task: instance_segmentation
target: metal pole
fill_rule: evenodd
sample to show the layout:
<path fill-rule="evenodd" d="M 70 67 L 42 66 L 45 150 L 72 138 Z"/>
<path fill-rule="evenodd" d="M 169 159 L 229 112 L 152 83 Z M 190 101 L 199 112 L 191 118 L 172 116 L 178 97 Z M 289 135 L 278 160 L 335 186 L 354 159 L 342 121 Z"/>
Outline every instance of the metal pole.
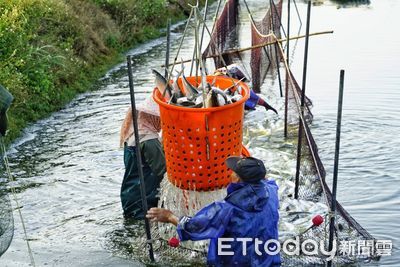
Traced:
<path fill-rule="evenodd" d="M 290 8 L 290 4 L 291 6 L 290 1 L 292 0 L 288 0 L 287 10 L 288 14 L 287 23 L 287 33 L 286 37 L 287 37 L 286 43 L 287 63 L 288 67 L 289 65 L 289 55 L 290 57 L 289 52 L 289 46 L 290 30 L 290 15 L 291 17 Z"/>
<path fill-rule="evenodd" d="M 196 57 L 196 66 L 198 66 L 199 65 L 198 60 L 202 60 L 202 55 L 197 55 L 197 42 L 195 42 L 195 48 L 193 52 L 193 58 L 191 67 L 190 76 L 192 76 L 193 66 L 193 62 Z M 208 0 L 206 0 L 205 5 L 204 13 L 203 17 L 203 21 L 205 22 L 207 18 L 208 6 Z M 205 27 L 203 23 L 201 38 L 200 41 L 200 53 L 202 49 L 202 47 L 203 41 L 205 29 Z M 198 78 L 198 67 L 196 70 L 196 78 L 197 76 Z M 207 70 L 204 71 L 207 73 Z M 197 81 L 197 77 L 196 79 L 196 83 Z"/>
<path fill-rule="evenodd" d="M 329 242 L 329 246 L 328 251 L 331 251 L 333 247 L 334 236 L 335 230 L 335 222 L 336 202 L 338 171 L 339 158 L 340 144 L 341 125 L 342 117 L 343 98 L 344 84 L 344 77 L 345 71 L 341 69 L 340 73 L 339 96 L 338 103 L 337 122 L 336 133 L 335 156 L 334 162 L 333 181 L 332 191 L 331 214 L 330 221 Z M 328 261 L 328 266 L 332 266 L 332 261 Z"/>
<path fill-rule="evenodd" d="M 202 52 L 202 48 L 204 36 L 205 30 L 205 23 L 207 19 L 208 9 L 208 0 L 206 0 L 205 5 L 203 19 L 203 24 L 201 36 L 200 43 L 200 53 L 202 53 L 198 56 L 199 60 L 203 60 Z M 207 70 L 205 67 L 204 71 L 207 76 Z M 201 64 L 200 67 L 201 69 Z"/>
<path fill-rule="evenodd" d="M 208 7 L 208 0 L 206 0 L 205 5 L 205 7 L 203 17 L 203 18 L 204 23 L 207 19 Z M 203 24 L 201 36 L 200 47 L 201 50 L 202 48 L 203 40 L 205 31 L 205 27 L 204 24 Z"/>
<path fill-rule="evenodd" d="M 198 50 L 200 40 L 199 39 L 199 33 L 200 21 L 198 20 L 197 9 L 194 8 L 194 14 L 195 20 L 194 24 L 195 38 L 195 52 L 196 50 L 195 57 L 195 63 L 196 68 L 195 72 L 196 80 L 195 79 L 197 88 L 199 84 L 197 77 L 198 77 L 199 65 L 200 63 L 198 59 L 202 56 L 200 55 L 199 54 L 199 48 Z"/>
<path fill-rule="evenodd" d="M 304 60 L 303 71 L 302 90 L 302 94 L 301 103 L 302 107 L 304 107 L 305 95 L 306 82 L 307 72 L 308 54 L 309 38 L 310 23 L 311 9 L 311 2 L 312 1 L 308 0 L 307 13 L 306 32 L 305 45 Z"/>
<path fill-rule="evenodd" d="M 166 65 L 165 74 L 166 79 L 168 76 L 169 71 L 168 70 L 169 61 L 170 51 L 170 31 L 171 21 L 172 20 L 168 19 L 167 26 L 167 37 L 166 52 L 165 67 Z"/>
<path fill-rule="evenodd" d="M 304 116 L 304 108 L 306 83 L 307 69 L 308 51 L 309 35 L 311 6 L 311 2 L 310 0 L 308 1 L 307 14 L 306 34 L 305 45 L 304 59 L 303 70 L 302 91 L 301 100 L 301 115 L 299 118 L 299 127 L 298 136 L 297 155 L 296 173 L 295 182 L 295 199 L 298 199 L 299 183 L 300 168 L 301 154 L 302 138 L 303 132 L 303 126 L 302 119 Z"/>
<path fill-rule="evenodd" d="M 284 136 L 286 139 L 287 135 L 287 131 L 288 115 L 288 96 L 289 76 L 290 74 L 287 70 L 286 72 L 286 78 L 285 97 L 285 103 L 284 130 Z M 288 12 L 287 17 L 288 15 L 287 22 L 286 49 L 286 54 L 287 66 L 289 66 L 289 48 L 290 48 L 289 44 L 290 28 L 290 0 L 288 0 L 287 11 Z"/>
<path fill-rule="evenodd" d="M 137 163 L 140 182 L 140 190 L 142 201 L 142 206 L 144 211 L 147 212 L 148 208 L 146 197 L 146 191 L 145 187 L 143 171 L 142 166 L 142 160 L 139 140 L 139 136 L 137 118 L 137 113 L 135 101 L 134 89 L 131 60 L 130 54 L 127 58 L 128 73 L 130 92 L 131 105 L 132 111 L 133 123 L 135 139 L 135 144 L 137 157 Z M 150 229 L 150 225 L 148 220 L 145 216 L 145 227 L 149 252 L 150 261 L 155 261 L 154 256 Z"/>
<path fill-rule="evenodd" d="M 285 105 L 284 122 L 284 137 L 287 138 L 287 130 L 288 112 L 288 99 L 289 87 L 288 89 L 289 83 L 289 75 L 290 75 L 288 70 L 286 70 L 285 88 Z"/>
<path fill-rule="evenodd" d="M 299 20 L 300 25 L 300 29 L 302 26 L 302 22 L 299 11 L 297 5 L 296 0 L 293 0 L 296 12 Z"/>
<path fill-rule="evenodd" d="M 280 71 L 280 60 L 278 59 L 277 44 L 278 46 L 277 42 L 274 46 L 275 50 L 275 56 L 276 60 L 277 70 L 279 85 L 280 93 L 280 97 L 283 97 L 282 86 Z M 274 6 L 273 0 L 270 0 L 270 6 L 272 21 L 272 27 L 274 31 L 275 29 L 275 18 L 273 14 L 274 14 L 272 7 Z M 276 10 L 275 12 L 277 12 Z M 280 18 L 279 19 L 280 21 Z"/>

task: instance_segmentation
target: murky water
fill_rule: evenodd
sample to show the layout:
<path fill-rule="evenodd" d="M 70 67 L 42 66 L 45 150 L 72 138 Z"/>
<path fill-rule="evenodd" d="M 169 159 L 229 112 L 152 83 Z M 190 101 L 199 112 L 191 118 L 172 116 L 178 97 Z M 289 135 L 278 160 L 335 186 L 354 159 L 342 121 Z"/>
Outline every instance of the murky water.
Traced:
<path fill-rule="evenodd" d="M 398 90 L 400 83 L 399 67 L 400 45 L 395 26 L 400 24 L 400 2 L 395 0 L 375 0 L 371 4 L 341 8 L 328 1 L 321 5 L 313 7 L 311 32 L 334 29 L 335 34 L 315 37 L 310 40 L 309 65 L 307 83 L 307 93 L 314 102 L 314 121 L 312 130 L 330 179 L 332 171 L 339 69 L 344 68 L 346 73 L 338 198 L 345 208 L 377 239 L 391 239 L 394 243 L 393 256 L 382 258 L 376 266 L 396 266 L 400 260 L 399 245 L 400 234 L 399 225 L 400 214 L 399 175 L 400 140 L 398 136 L 400 108 L 400 94 Z M 118 149 L 120 123 L 129 104 L 129 94 L 125 63 L 114 68 L 99 84 L 98 90 L 80 96 L 62 110 L 26 129 L 24 136 L 13 145 L 10 151 L 10 162 L 19 192 L 18 196 L 37 265 L 64 266 L 133 266 L 141 264 L 132 260 L 129 247 L 143 227 L 124 223 L 119 200 L 119 191 L 123 173 L 122 150 Z M 151 92 L 153 83 L 150 69 L 163 64 L 165 46 L 162 38 L 130 51 L 135 56 L 134 68 L 137 92 Z M 247 119 L 251 121 L 248 135 L 259 135 L 249 144 L 255 153 L 267 155 L 274 142 L 282 142 L 278 134 L 269 132 L 268 123 L 276 123 L 274 130 L 282 129 L 274 115 L 260 111 L 247 114 Z M 28 266 L 29 259 L 17 213 L 15 213 L 15 235 L 12 245 L 0 260 L 0 266 Z M 300 83 L 303 58 L 303 42 L 298 42 L 294 50 L 292 41 L 293 60 L 292 67 L 297 78 Z M 184 44 L 181 54 L 184 58 L 191 57 L 191 35 Z M 174 31 L 172 53 L 176 53 L 181 27 Z M 254 10 L 263 4 L 253 0 L 250 7 Z M 298 3 L 300 13 L 305 14 L 305 3 Z M 137 101 L 143 100 L 143 94 L 138 94 Z M 274 160 L 269 165 L 274 170 Z M 276 94 L 276 80 L 274 86 Z"/>

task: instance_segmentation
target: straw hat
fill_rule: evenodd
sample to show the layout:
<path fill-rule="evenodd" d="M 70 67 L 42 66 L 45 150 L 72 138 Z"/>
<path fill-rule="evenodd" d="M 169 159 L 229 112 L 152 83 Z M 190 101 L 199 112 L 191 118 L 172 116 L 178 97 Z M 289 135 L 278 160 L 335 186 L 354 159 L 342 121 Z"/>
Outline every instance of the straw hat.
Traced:
<path fill-rule="evenodd" d="M 160 116 L 159 106 L 158 105 L 154 100 L 151 94 L 146 99 L 137 105 L 137 110 L 142 112 L 150 114 L 156 116 Z"/>

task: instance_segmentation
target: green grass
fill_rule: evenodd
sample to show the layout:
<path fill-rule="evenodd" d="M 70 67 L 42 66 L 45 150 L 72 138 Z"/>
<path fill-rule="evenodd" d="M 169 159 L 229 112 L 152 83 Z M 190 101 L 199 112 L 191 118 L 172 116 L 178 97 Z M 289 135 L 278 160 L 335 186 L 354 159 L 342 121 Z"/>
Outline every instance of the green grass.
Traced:
<path fill-rule="evenodd" d="M 14 96 L 14 101 L 8 113 L 9 117 L 9 131 L 7 137 L 8 142 L 14 140 L 28 124 L 44 117 L 61 108 L 79 93 L 91 90 L 92 84 L 106 72 L 113 65 L 122 60 L 121 53 L 136 45 L 160 36 L 160 29 L 165 27 L 169 17 L 175 22 L 184 18 L 188 13 L 187 1 L 179 0 L 172 1 L 160 0 L 1 0 L 0 8 L 0 83 L 8 89 Z"/>

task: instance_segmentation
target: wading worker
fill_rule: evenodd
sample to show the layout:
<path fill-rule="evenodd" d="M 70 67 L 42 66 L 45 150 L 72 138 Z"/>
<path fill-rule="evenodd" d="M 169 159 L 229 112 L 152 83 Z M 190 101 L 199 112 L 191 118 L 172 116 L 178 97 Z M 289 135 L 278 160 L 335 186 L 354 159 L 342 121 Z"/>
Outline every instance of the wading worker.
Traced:
<path fill-rule="evenodd" d="M 154 101 L 150 95 L 146 100 L 137 106 L 138 114 L 138 125 L 142 162 L 142 166 L 146 190 L 146 196 L 148 207 L 156 207 L 158 200 L 158 194 L 160 183 L 166 171 L 165 158 L 162 146 L 159 140 L 159 133 L 161 129 L 161 124 L 158 105 Z M 121 188 L 120 196 L 125 218 L 144 219 L 145 213 L 143 210 L 140 189 L 140 182 L 137 162 L 137 158 L 133 125 L 132 112 L 130 107 L 121 126 L 120 146 L 124 146 L 124 158 L 125 172 Z"/>
<path fill-rule="evenodd" d="M 232 182 L 227 189 L 227 195 L 224 200 L 215 202 L 203 208 L 193 217 L 183 217 L 179 219 L 170 211 L 162 208 L 153 208 L 149 210 L 146 217 L 154 221 L 171 223 L 177 226 L 177 230 L 180 240 L 199 240 L 210 239 L 207 260 L 207 264 L 211 266 L 280 266 L 280 254 L 268 255 L 264 247 L 266 240 L 278 240 L 278 222 L 279 218 L 278 209 L 278 187 L 274 180 L 265 180 L 266 170 L 262 161 L 254 158 L 229 157 L 226 161 L 227 166 L 233 171 Z M 234 241 L 228 243 L 224 241 L 224 249 L 218 247 L 218 238 L 233 238 Z M 247 238 L 252 241 L 246 242 L 246 252 L 243 251 L 243 242 L 236 241 L 236 238 Z M 233 255 L 218 255 L 218 250 L 233 252 Z M 276 245 L 273 243 L 267 247 L 269 251 L 276 251 Z M 260 244 L 256 245 L 255 239 L 264 241 Z M 230 249 L 226 250 L 226 245 L 230 245 Z"/>

